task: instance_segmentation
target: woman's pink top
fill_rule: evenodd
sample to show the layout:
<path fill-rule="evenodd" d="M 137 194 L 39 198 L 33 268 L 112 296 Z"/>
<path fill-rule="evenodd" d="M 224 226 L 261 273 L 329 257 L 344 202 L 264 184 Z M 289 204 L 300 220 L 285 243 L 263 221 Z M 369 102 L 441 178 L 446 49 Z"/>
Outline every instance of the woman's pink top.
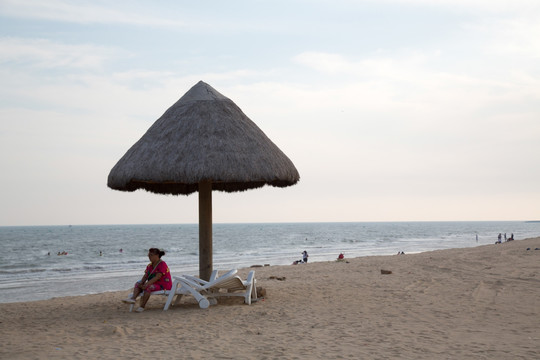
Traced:
<path fill-rule="evenodd" d="M 169 269 L 167 265 L 164 261 L 160 261 L 160 263 L 154 268 L 151 262 L 145 270 L 145 274 L 148 275 L 148 280 L 150 280 L 157 275 L 155 274 L 161 273 L 162 277 L 153 284 L 159 286 L 160 286 L 162 290 L 170 290 L 172 287 L 172 282 L 171 275 Z"/>

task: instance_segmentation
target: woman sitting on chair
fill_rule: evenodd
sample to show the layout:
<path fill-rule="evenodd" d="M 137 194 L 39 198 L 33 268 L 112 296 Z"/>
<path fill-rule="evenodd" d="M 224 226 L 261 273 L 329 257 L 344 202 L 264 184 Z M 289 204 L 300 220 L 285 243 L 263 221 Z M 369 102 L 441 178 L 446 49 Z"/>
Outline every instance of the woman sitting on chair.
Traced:
<path fill-rule="evenodd" d="M 140 303 L 140 307 L 135 310 L 138 312 L 143 312 L 146 304 L 152 292 L 163 290 L 171 290 L 172 286 L 172 282 L 170 272 L 167 264 L 160 259 L 165 253 L 165 252 L 156 248 L 150 248 L 148 252 L 148 257 L 151 262 L 146 268 L 144 275 L 141 280 L 137 281 L 133 290 L 132 296 L 126 299 L 122 300 L 123 302 L 133 304 L 138 296 L 143 293 Z"/>

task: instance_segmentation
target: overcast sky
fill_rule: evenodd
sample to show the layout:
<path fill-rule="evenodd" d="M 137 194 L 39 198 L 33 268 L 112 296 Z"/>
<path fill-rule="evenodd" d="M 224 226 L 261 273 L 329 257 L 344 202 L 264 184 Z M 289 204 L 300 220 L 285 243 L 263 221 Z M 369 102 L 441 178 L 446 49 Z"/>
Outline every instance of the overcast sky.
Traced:
<path fill-rule="evenodd" d="M 540 2 L 536 0 L 425 0 L 147 1 L 0 0 L 0 225 L 197 223 L 198 219 L 197 196 L 162 196 L 140 191 L 128 193 L 109 190 L 106 176 L 118 160 L 172 104 L 201 79 L 235 102 L 292 160 L 302 176 L 299 184 L 285 189 L 269 187 L 240 193 L 214 193 L 213 215 L 215 223 L 355 221 L 540 220 Z"/>

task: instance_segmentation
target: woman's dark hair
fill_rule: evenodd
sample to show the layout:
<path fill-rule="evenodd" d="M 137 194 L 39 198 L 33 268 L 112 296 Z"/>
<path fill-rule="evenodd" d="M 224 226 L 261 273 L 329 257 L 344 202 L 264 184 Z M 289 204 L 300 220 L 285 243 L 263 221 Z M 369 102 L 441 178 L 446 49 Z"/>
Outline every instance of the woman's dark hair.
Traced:
<path fill-rule="evenodd" d="M 161 250 L 157 248 L 150 248 L 149 251 L 150 253 L 158 255 L 159 257 L 160 258 L 165 255 L 165 251 Z"/>

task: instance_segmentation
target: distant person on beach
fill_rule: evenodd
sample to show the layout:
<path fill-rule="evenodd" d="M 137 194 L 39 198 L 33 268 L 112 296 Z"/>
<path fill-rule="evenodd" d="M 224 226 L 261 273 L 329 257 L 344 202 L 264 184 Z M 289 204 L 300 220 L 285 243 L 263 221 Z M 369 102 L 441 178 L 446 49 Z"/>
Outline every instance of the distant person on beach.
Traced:
<path fill-rule="evenodd" d="M 306 263 L 308 262 L 308 258 L 309 256 L 307 252 L 307 251 L 304 250 L 302 254 L 303 256 L 303 262 Z"/>
<path fill-rule="evenodd" d="M 497 244 L 498 244 L 502 243 L 501 238 L 502 240 L 502 235 L 500 232 L 498 235 L 498 239 L 496 243 Z"/>
<path fill-rule="evenodd" d="M 133 290 L 132 296 L 126 299 L 122 300 L 125 303 L 134 304 L 137 297 L 142 293 L 143 293 L 142 297 L 140 301 L 140 306 L 135 310 L 138 312 L 143 312 L 146 304 L 150 296 L 152 291 L 171 290 L 172 286 L 171 275 L 167 264 L 160 258 L 165 255 L 165 252 L 156 248 L 150 248 L 148 252 L 148 257 L 150 261 L 146 268 L 144 275 L 141 280 L 137 281 Z"/>
<path fill-rule="evenodd" d="M 513 232 L 510 237 L 510 239 L 509 237 L 507 241 L 513 241 L 514 239 L 514 237 Z"/>
<path fill-rule="evenodd" d="M 476 242 L 478 242 L 478 234 L 476 234 Z"/>
<path fill-rule="evenodd" d="M 340 253 L 337 259 L 339 260 L 343 260 L 344 258 L 344 254 L 342 253 Z"/>

